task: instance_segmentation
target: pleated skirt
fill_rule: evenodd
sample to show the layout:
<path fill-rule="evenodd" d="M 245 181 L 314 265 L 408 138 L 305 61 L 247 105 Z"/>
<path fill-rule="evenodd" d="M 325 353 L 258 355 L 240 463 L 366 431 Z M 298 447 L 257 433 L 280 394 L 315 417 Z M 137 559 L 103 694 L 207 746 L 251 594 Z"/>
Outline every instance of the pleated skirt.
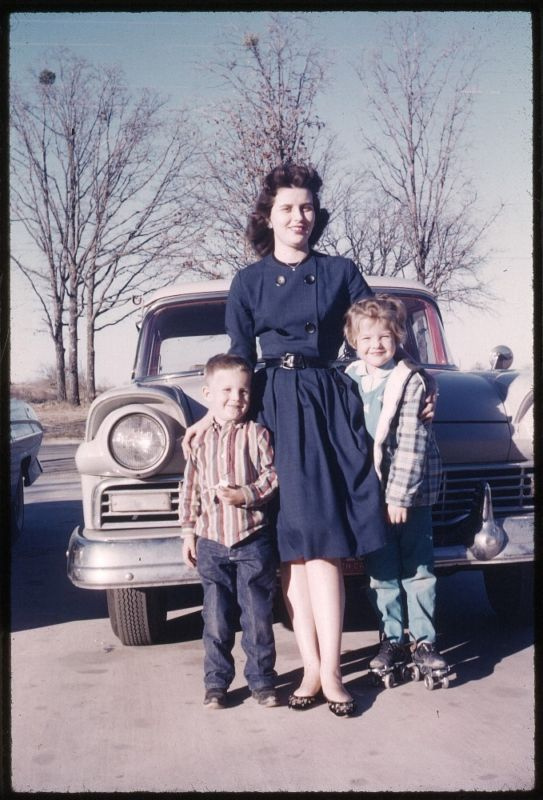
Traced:
<path fill-rule="evenodd" d="M 359 556 L 378 549 L 385 544 L 385 524 L 378 478 L 373 468 L 369 442 L 364 426 L 362 403 L 354 383 L 338 369 L 310 368 L 294 370 L 273 367 L 260 370 L 255 376 L 253 392 L 253 416 L 272 432 L 279 485 L 276 525 L 279 554 L 282 562 L 301 559 L 330 558 Z"/>

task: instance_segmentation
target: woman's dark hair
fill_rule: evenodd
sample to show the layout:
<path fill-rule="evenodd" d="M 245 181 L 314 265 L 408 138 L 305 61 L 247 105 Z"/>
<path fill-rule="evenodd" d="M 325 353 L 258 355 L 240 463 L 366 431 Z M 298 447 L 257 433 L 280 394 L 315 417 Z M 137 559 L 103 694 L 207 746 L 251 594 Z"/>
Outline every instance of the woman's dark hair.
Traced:
<path fill-rule="evenodd" d="M 258 255 L 263 256 L 273 252 L 274 246 L 274 237 L 273 232 L 269 227 L 270 214 L 277 192 L 281 188 L 306 188 L 312 193 L 315 212 L 315 224 L 308 243 L 311 248 L 318 240 L 322 234 L 329 220 L 329 214 L 327 210 L 320 207 L 318 193 L 322 185 L 322 181 L 316 170 L 309 166 L 287 163 L 274 168 L 265 178 L 262 189 L 256 201 L 254 209 L 249 218 L 246 230 L 246 238 Z"/>

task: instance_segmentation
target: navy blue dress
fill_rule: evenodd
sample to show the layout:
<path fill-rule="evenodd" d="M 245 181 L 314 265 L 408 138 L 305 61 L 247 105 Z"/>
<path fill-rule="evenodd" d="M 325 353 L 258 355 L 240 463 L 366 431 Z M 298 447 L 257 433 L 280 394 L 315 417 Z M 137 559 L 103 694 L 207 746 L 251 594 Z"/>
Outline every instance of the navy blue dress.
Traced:
<path fill-rule="evenodd" d="M 373 468 L 364 425 L 362 405 L 354 383 L 336 368 L 310 367 L 289 370 L 272 365 L 256 373 L 253 388 L 253 415 L 272 432 L 280 490 L 277 523 L 278 547 L 281 561 L 355 556 L 376 550 L 385 544 L 385 531 L 378 480 Z M 373 294 L 352 260 L 313 253 L 293 271 L 270 255 L 238 272 L 232 282 L 226 308 L 226 328 L 231 340 L 230 352 L 242 356 L 254 365 L 256 361 L 256 337 L 259 337 L 263 358 L 272 359 L 289 352 L 330 361 L 336 359 L 343 340 L 344 315 L 353 301 Z"/>

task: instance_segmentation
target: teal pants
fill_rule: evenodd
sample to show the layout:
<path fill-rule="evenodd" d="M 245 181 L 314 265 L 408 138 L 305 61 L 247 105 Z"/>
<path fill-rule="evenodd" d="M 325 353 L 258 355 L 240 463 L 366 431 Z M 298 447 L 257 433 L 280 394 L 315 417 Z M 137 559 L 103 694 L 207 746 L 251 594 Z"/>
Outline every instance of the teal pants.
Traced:
<path fill-rule="evenodd" d="M 389 526 L 387 533 L 387 542 L 384 547 L 365 556 L 365 567 L 370 578 L 369 591 L 370 598 L 381 620 L 381 631 L 385 637 L 401 643 L 405 640 L 406 627 L 413 639 L 434 642 L 436 637 L 434 625 L 436 582 L 433 566 L 433 552 L 431 507 L 425 506 L 409 509 L 407 523 Z M 405 593 L 407 616 L 405 620 L 402 589 Z"/>

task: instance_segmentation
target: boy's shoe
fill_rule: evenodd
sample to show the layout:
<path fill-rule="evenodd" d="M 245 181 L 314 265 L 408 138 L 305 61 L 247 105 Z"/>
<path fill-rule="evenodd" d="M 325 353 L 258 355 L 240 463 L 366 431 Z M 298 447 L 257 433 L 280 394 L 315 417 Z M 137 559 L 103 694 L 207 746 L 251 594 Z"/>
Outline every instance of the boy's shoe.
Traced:
<path fill-rule="evenodd" d="M 252 691 L 252 696 L 257 702 L 261 706 L 269 708 L 278 706 L 279 704 L 277 696 L 275 689 L 270 687 L 270 688 L 257 689 Z"/>
<path fill-rule="evenodd" d="M 419 666 L 423 666 L 435 670 L 447 669 L 448 663 L 436 648 L 434 643 L 423 641 L 418 644 L 412 656 L 413 663 Z"/>
<path fill-rule="evenodd" d="M 406 652 L 404 646 L 399 644 L 397 641 L 385 638 L 382 642 L 379 651 L 375 657 L 370 661 L 369 665 L 370 669 L 379 670 L 386 669 L 390 669 L 396 665 L 406 662 Z"/>
<path fill-rule="evenodd" d="M 209 688 L 211 689 L 206 689 L 203 703 L 206 708 L 216 710 L 225 708 L 226 704 L 226 700 L 227 690 L 222 688 Z"/>

